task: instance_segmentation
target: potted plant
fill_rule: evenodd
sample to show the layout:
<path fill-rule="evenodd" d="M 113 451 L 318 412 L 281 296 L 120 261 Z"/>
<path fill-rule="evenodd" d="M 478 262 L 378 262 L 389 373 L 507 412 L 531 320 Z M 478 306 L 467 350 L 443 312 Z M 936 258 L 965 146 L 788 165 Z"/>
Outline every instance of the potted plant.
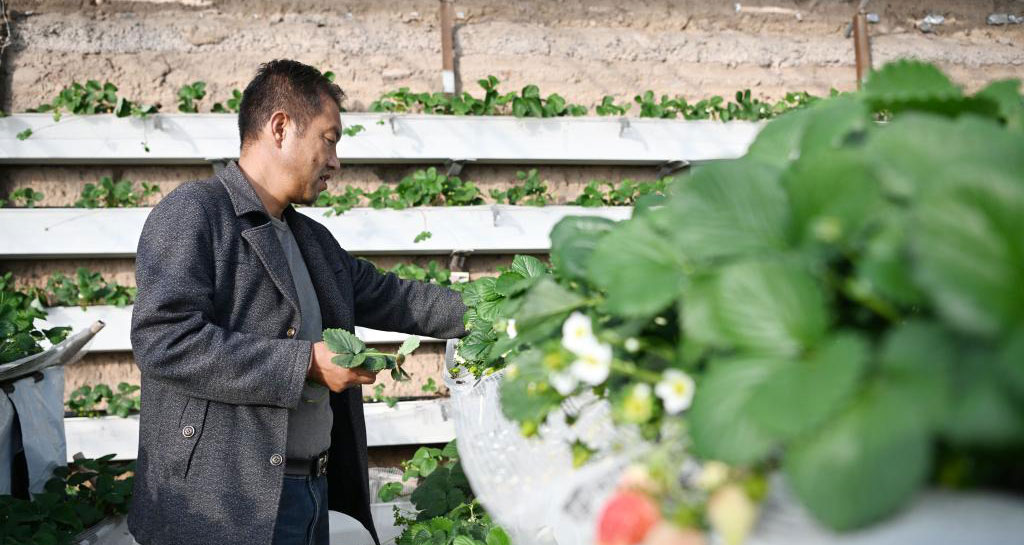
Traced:
<path fill-rule="evenodd" d="M 47 483 L 43 492 L 34 494 L 31 500 L 20 499 L 9 496 L 0 496 L 0 534 L 6 538 L 5 543 L 20 544 L 98 544 L 117 545 L 134 543 L 126 531 L 124 520 L 131 498 L 134 463 L 112 463 L 113 454 L 99 458 L 76 460 L 72 465 L 58 469 Z"/>

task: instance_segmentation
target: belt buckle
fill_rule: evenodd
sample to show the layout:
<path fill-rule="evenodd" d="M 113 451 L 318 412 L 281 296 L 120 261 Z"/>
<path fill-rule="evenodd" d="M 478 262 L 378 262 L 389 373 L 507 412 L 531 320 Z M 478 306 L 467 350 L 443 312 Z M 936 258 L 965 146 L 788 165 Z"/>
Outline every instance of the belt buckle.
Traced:
<path fill-rule="evenodd" d="M 326 475 L 328 457 L 328 453 L 324 452 L 314 461 L 315 475 L 318 477 Z"/>

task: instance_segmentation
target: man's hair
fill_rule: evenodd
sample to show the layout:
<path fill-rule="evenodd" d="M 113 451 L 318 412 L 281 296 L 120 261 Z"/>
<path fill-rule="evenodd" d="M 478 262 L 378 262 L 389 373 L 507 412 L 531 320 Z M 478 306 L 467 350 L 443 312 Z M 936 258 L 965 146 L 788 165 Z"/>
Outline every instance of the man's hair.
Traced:
<path fill-rule="evenodd" d="M 275 111 L 284 111 L 295 121 L 300 134 L 311 119 L 320 113 L 324 97 L 328 97 L 339 106 L 345 94 L 340 87 L 329 80 L 317 69 L 293 60 L 277 59 L 261 65 L 256 75 L 244 90 L 238 114 L 238 124 L 242 147 L 258 139 L 260 131 Z"/>

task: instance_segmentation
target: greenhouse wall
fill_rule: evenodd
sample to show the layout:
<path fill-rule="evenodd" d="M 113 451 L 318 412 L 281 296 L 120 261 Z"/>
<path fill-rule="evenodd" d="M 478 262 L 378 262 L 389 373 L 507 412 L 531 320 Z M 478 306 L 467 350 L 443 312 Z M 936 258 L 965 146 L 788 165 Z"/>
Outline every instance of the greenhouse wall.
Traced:
<path fill-rule="evenodd" d="M 109 79 L 129 97 L 173 106 L 179 86 L 198 80 L 206 81 L 213 100 L 222 100 L 249 80 L 256 65 L 272 57 L 290 57 L 334 72 L 349 97 L 349 110 L 363 110 L 384 91 L 398 88 L 440 90 L 440 39 L 436 0 L 373 0 L 335 1 L 213 0 L 74 1 L 28 0 L 12 3 L 13 42 L 4 64 L 5 111 L 23 111 L 52 96 L 70 80 Z M 455 3 L 456 80 L 467 90 L 478 91 L 475 81 L 492 73 L 513 90 L 530 83 L 584 105 L 599 102 L 606 93 L 628 99 L 645 89 L 694 97 L 715 94 L 726 95 L 744 87 L 773 98 L 798 88 L 817 94 L 853 88 L 853 43 L 843 35 L 856 1 L 758 0 L 738 3 L 710 0 L 624 2 L 615 0 L 517 1 L 472 0 Z M 871 28 L 875 65 L 903 56 L 934 62 L 971 91 L 990 80 L 1021 75 L 1020 26 L 987 27 L 985 18 L 993 12 L 1013 10 L 1010 1 L 874 0 L 866 6 L 880 18 Z M 944 22 L 925 34 L 915 24 L 929 13 L 943 14 Z"/>

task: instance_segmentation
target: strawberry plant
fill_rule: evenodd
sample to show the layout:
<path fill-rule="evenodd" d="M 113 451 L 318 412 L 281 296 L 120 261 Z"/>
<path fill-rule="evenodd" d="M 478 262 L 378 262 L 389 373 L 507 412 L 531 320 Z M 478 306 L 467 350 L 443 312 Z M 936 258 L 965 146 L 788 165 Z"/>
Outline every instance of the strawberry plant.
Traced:
<path fill-rule="evenodd" d="M 485 92 L 484 98 L 479 100 L 473 98 L 467 93 L 462 93 L 461 99 L 453 103 L 454 113 L 458 115 L 495 115 L 498 109 L 508 103 L 514 97 L 514 93 L 508 93 L 504 95 L 499 94 L 497 88 L 499 84 L 499 79 L 489 74 L 486 78 L 477 81 L 478 84 Z"/>
<path fill-rule="evenodd" d="M 347 368 L 356 368 L 360 367 L 375 373 L 390 368 L 392 378 L 396 381 L 410 380 L 410 375 L 401 367 L 407 355 L 411 354 L 420 344 L 419 338 L 414 336 L 409 337 L 399 348 L 396 353 L 385 353 L 373 348 L 368 348 L 354 333 L 338 328 L 325 330 L 323 336 L 324 341 L 329 349 L 336 354 L 332 359 L 332 363 Z"/>
<path fill-rule="evenodd" d="M 514 92 L 500 94 L 497 89 L 499 81 L 494 75 L 477 81 L 485 93 L 483 98 L 477 98 L 467 92 L 450 96 L 443 93 L 419 93 L 411 92 L 408 87 L 402 87 L 397 90 L 386 93 L 370 105 L 370 111 L 407 113 L 416 112 L 431 114 L 462 115 L 498 115 L 510 113 L 518 117 L 553 117 L 586 115 L 587 108 L 580 105 L 567 103 L 565 99 L 557 94 L 552 94 L 545 98 L 541 96 L 539 88 L 535 85 L 526 85 L 518 94 Z"/>
<path fill-rule="evenodd" d="M 116 392 L 112 392 L 111 396 L 107 400 L 107 413 L 124 418 L 130 414 L 139 412 L 140 408 L 140 398 L 136 393 L 140 390 L 139 386 L 122 382 L 118 384 Z"/>
<path fill-rule="evenodd" d="M 499 109 L 514 98 L 515 92 L 500 96 L 497 91 L 498 79 L 489 75 L 487 79 L 478 80 L 478 84 L 485 90 L 483 99 L 477 99 L 467 92 L 452 96 L 442 93 L 413 93 L 406 87 L 386 93 L 370 105 L 370 112 L 392 112 L 405 113 L 419 111 L 426 113 L 456 115 L 496 115 Z"/>
<path fill-rule="evenodd" d="M 484 202 L 481 192 L 475 183 L 470 181 L 462 181 L 459 177 L 449 176 L 443 181 L 442 188 L 442 194 L 444 198 L 444 204 L 447 206 L 469 206 L 483 204 Z"/>
<path fill-rule="evenodd" d="M 996 82 L 969 96 L 930 64 L 900 60 L 872 74 L 861 91 L 819 101 L 767 124 L 743 158 L 704 165 L 673 183 L 660 207 L 638 207 L 632 219 L 618 223 L 588 217 L 566 218 L 551 233 L 554 274 L 541 276 L 507 299 L 496 281 L 465 291 L 472 334 L 460 343 L 461 357 L 479 366 L 506 366 L 501 392 L 502 411 L 529 435 L 567 398 L 588 391 L 609 401 L 615 424 L 635 430 L 653 446 L 682 452 L 668 466 L 690 456 L 724 485 L 697 503 L 680 503 L 671 494 L 648 490 L 662 517 L 681 531 L 727 526 L 733 543 L 752 527 L 764 485 L 756 476 L 777 470 L 800 502 L 823 524 L 842 531 L 878 522 L 905 505 L 925 486 L 997 487 L 1017 493 L 1024 491 L 1016 462 L 1024 452 L 1024 243 L 1024 105 L 1017 80 Z M 763 115 L 759 105 L 739 96 L 736 116 Z M 515 327 L 485 330 L 484 312 Z M 743 521 L 729 520 L 729 513 L 743 513 Z M 622 500 L 640 508 L 643 500 Z"/>
<path fill-rule="evenodd" d="M 583 191 L 571 204 L 587 207 L 599 207 L 605 205 L 606 193 L 600 187 L 607 186 L 614 189 L 614 184 L 609 182 L 591 180 L 584 189 Z"/>
<path fill-rule="evenodd" d="M 84 308 L 91 305 L 102 305 L 107 304 L 123 307 L 133 302 L 138 288 L 124 286 L 104 280 L 100 274 L 80 266 L 72 278 L 58 272 L 52 275 L 47 282 L 45 299 L 48 306 L 80 306 Z"/>
<path fill-rule="evenodd" d="M 512 114 L 517 117 L 544 117 L 577 116 L 586 115 L 587 111 L 585 107 L 573 104 L 567 104 L 564 98 L 557 94 L 551 94 L 546 99 L 542 99 L 538 86 L 530 84 L 524 87 L 519 95 L 512 99 Z"/>
<path fill-rule="evenodd" d="M 395 507 L 395 525 L 402 528 L 402 532 L 396 540 L 396 545 L 508 545 L 510 541 L 504 530 L 493 522 L 477 500 L 461 467 L 455 441 L 451 441 L 443 449 L 420 447 L 411 459 L 403 463 L 403 482 L 416 480 L 416 486 L 410 497 L 416 511 L 408 516 Z M 402 483 L 389 483 L 381 488 L 378 494 L 380 500 L 386 502 L 394 500 L 403 490 Z"/>
<path fill-rule="evenodd" d="M 641 198 L 647 198 L 649 202 L 655 202 L 660 200 L 666 196 L 666 192 L 669 185 L 674 182 L 676 178 L 666 177 L 651 183 L 639 182 L 635 182 L 629 179 L 625 179 L 616 187 L 610 190 L 607 197 L 607 203 L 611 206 L 620 206 L 635 205 Z"/>
<path fill-rule="evenodd" d="M 198 113 L 198 102 L 204 98 L 206 94 L 206 83 L 202 81 L 197 81 L 190 84 L 186 84 L 179 88 L 177 95 L 178 99 L 178 111 L 185 113 Z"/>
<path fill-rule="evenodd" d="M 30 187 L 23 187 L 10 193 L 11 202 L 17 204 L 20 200 L 23 206 L 29 208 L 34 208 L 36 203 L 37 203 L 44 199 L 43 193 L 34 190 Z"/>
<path fill-rule="evenodd" d="M 359 124 L 355 124 L 342 128 L 342 136 L 354 137 L 361 132 L 365 130 L 364 126 Z"/>
<path fill-rule="evenodd" d="M 374 386 L 373 390 L 374 394 L 373 396 L 364 396 L 364 402 L 381 402 L 386 404 L 390 409 L 396 406 L 399 400 L 397 397 L 384 395 L 385 385 L 381 383 Z"/>
<path fill-rule="evenodd" d="M 321 192 L 314 204 L 317 207 L 327 207 L 332 209 L 324 212 L 324 216 L 339 215 L 351 209 L 359 206 L 365 193 L 360 189 L 353 186 L 345 186 L 343 194 L 332 194 L 325 190 Z"/>
<path fill-rule="evenodd" d="M 66 404 L 71 411 L 78 417 L 97 417 L 102 414 L 99 408 L 100 404 L 106 403 L 104 412 L 109 415 L 115 415 L 124 418 L 133 413 L 137 413 L 140 409 L 139 386 L 121 382 L 115 391 L 105 384 L 98 384 L 94 386 L 83 385 L 72 392 Z"/>
<path fill-rule="evenodd" d="M 534 257 L 516 255 L 509 268 L 499 268 L 499 277 L 484 277 L 460 286 L 463 301 L 467 309 L 464 318 L 464 324 L 469 334 L 458 342 L 456 357 L 456 367 L 450 370 L 453 375 L 458 376 L 464 371 L 478 377 L 492 373 L 504 366 L 510 351 L 525 339 L 516 340 L 516 321 L 507 319 L 524 303 L 523 297 L 528 287 L 548 276 L 548 266 Z M 502 336 L 507 340 L 500 346 L 496 346 Z"/>
<path fill-rule="evenodd" d="M 242 92 L 237 89 L 233 89 L 231 98 L 227 99 L 224 103 L 218 102 L 214 103 L 211 109 L 212 113 L 238 113 L 241 104 Z"/>
<path fill-rule="evenodd" d="M 506 190 L 491 190 L 491 196 L 497 204 L 506 203 L 510 205 L 544 206 L 553 200 L 553 196 L 549 193 L 546 182 L 541 182 L 537 169 L 532 169 L 527 172 L 520 171 L 516 173 L 516 178 L 521 184 L 514 185 Z"/>
<path fill-rule="evenodd" d="M 679 105 L 677 100 L 671 99 L 666 95 L 662 96 L 660 101 L 656 101 L 654 91 L 648 90 L 641 95 L 634 96 L 634 102 L 638 104 L 640 108 L 640 117 L 657 118 L 674 118 L 678 115 Z"/>
<path fill-rule="evenodd" d="M 667 177 L 653 182 L 637 182 L 630 179 L 623 179 L 618 186 L 611 182 L 593 180 L 584 188 L 583 193 L 570 203 L 576 205 L 587 207 L 616 206 L 633 206 L 641 197 L 663 198 L 667 187 L 675 178 Z M 607 192 L 601 188 L 606 186 Z"/>
<path fill-rule="evenodd" d="M 430 260 L 425 268 L 412 263 L 398 263 L 388 269 L 383 269 L 377 268 L 380 273 L 393 273 L 401 279 L 432 283 L 444 286 L 451 286 L 451 271 L 442 267 L 436 260 Z"/>
<path fill-rule="evenodd" d="M 409 87 L 401 87 L 398 89 L 384 94 L 370 105 L 370 111 L 375 112 L 395 112 L 404 113 L 409 111 L 416 102 L 416 96 L 410 92 Z"/>
<path fill-rule="evenodd" d="M 4 542 L 13 545 L 43 544 L 68 545 L 76 543 L 75 536 L 109 516 L 127 514 L 132 495 L 134 463 L 112 462 L 115 455 L 111 454 L 100 458 L 78 460 L 71 466 L 57 468 L 41 493 L 34 494 L 31 501 L 7 496 L 0 496 L 0 536 L 4 536 Z"/>
<path fill-rule="evenodd" d="M 43 351 L 40 341 L 47 340 L 52 344 L 56 344 L 64 340 L 70 331 L 69 327 L 57 327 L 49 329 L 37 329 L 34 325 L 35 319 L 46 319 L 46 314 L 40 302 L 40 290 L 33 288 L 26 291 L 17 290 L 13 285 L 13 274 L 8 272 L 0 275 L 0 364 L 8 363 Z"/>
<path fill-rule="evenodd" d="M 460 205 L 482 204 L 483 200 L 476 185 L 472 182 L 463 182 L 459 177 L 450 177 L 438 172 L 434 166 L 424 170 L 419 170 L 401 180 L 394 190 L 394 198 L 386 204 L 388 208 L 399 209 L 417 206 Z"/>
<path fill-rule="evenodd" d="M 375 191 L 364 193 L 370 206 L 375 209 L 385 209 L 391 207 L 391 203 L 396 200 L 393 195 L 394 192 L 390 185 L 380 185 Z"/>
<path fill-rule="evenodd" d="M 110 387 L 105 384 L 99 384 L 95 386 L 84 385 L 72 391 L 66 404 L 69 410 L 73 412 L 76 417 L 98 417 L 101 413 L 97 406 L 101 405 L 104 399 L 112 394 Z"/>
<path fill-rule="evenodd" d="M 121 180 L 114 182 L 110 176 L 105 176 L 100 179 L 98 184 L 90 183 L 86 184 L 81 193 L 80 197 L 75 203 L 75 207 L 86 208 L 95 208 L 136 207 L 152 195 L 162 192 L 158 185 L 145 182 L 141 182 L 141 189 L 136 188 L 135 183 L 129 180 Z"/>
<path fill-rule="evenodd" d="M 750 89 L 735 92 L 735 101 L 726 102 L 724 98 L 718 95 L 703 99 L 691 104 L 682 96 L 670 97 L 664 94 L 658 100 L 653 91 L 648 90 L 634 97 L 634 102 L 640 106 L 640 117 L 673 119 L 679 117 L 688 120 L 717 120 L 725 122 L 734 120 L 757 121 L 773 118 L 790 111 L 804 108 L 820 99 L 805 92 L 790 92 L 782 99 L 774 103 L 768 103 L 752 97 Z M 833 91 L 833 97 L 838 92 Z"/>
<path fill-rule="evenodd" d="M 49 103 L 26 110 L 30 112 L 52 112 L 54 122 L 59 122 L 65 111 L 78 115 L 86 115 L 111 113 L 118 117 L 137 117 L 142 118 L 159 111 L 160 105 L 143 105 L 117 95 L 117 87 L 108 81 L 102 84 L 95 80 L 88 80 L 85 85 L 75 82 L 65 88 Z M 33 134 L 32 129 L 25 129 L 17 134 L 18 140 L 25 140 Z M 146 140 L 141 143 L 146 152 L 150 151 Z"/>
<path fill-rule="evenodd" d="M 57 96 L 49 103 L 27 110 L 31 112 L 52 112 L 54 121 L 59 121 L 65 111 L 77 115 L 88 115 L 106 113 L 112 113 L 119 117 L 141 117 L 158 112 L 160 105 L 142 105 L 117 95 L 118 88 L 113 84 L 109 82 L 100 83 L 95 80 L 89 80 L 84 84 L 75 82 L 61 90 Z"/>
<path fill-rule="evenodd" d="M 476 184 L 453 176 L 447 176 L 441 173 L 434 167 L 415 171 L 412 175 L 404 177 L 394 188 L 388 185 L 381 185 L 371 193 L 348 185 L 341 194 L 333 195 L 326 191 L 321 193 L 314 205 L 332 207 L 325 215 L 340 214 L 364 203 L 375 209 L 394 209 L 398 210 L 418 206 L 461 206 L 483 204 L 483 199 Z"/>
<path fill-rule="evenodd" d="M 632 105 L 631 103 L 624 103 L 618 104 L 614 102 L 614 97 L 610 95 L 606 95 L 602 99 L 601 103 L 595 107 L 595 112 L 600 116 L 610 116 L 615 115 L 620 116 L 625 115 Z"/>
<path fill-rule="evenodd" d="M 413 175 L 403 178 L 395 188 L 395 199 L 387 204 L 389 208 L 400 209 L 417 206 L 428 206 L 440 204 L 442 194 L 447 177 L 438 172 L 436 168 L 432 167 L 425 170 L 418 170 Z"/>

